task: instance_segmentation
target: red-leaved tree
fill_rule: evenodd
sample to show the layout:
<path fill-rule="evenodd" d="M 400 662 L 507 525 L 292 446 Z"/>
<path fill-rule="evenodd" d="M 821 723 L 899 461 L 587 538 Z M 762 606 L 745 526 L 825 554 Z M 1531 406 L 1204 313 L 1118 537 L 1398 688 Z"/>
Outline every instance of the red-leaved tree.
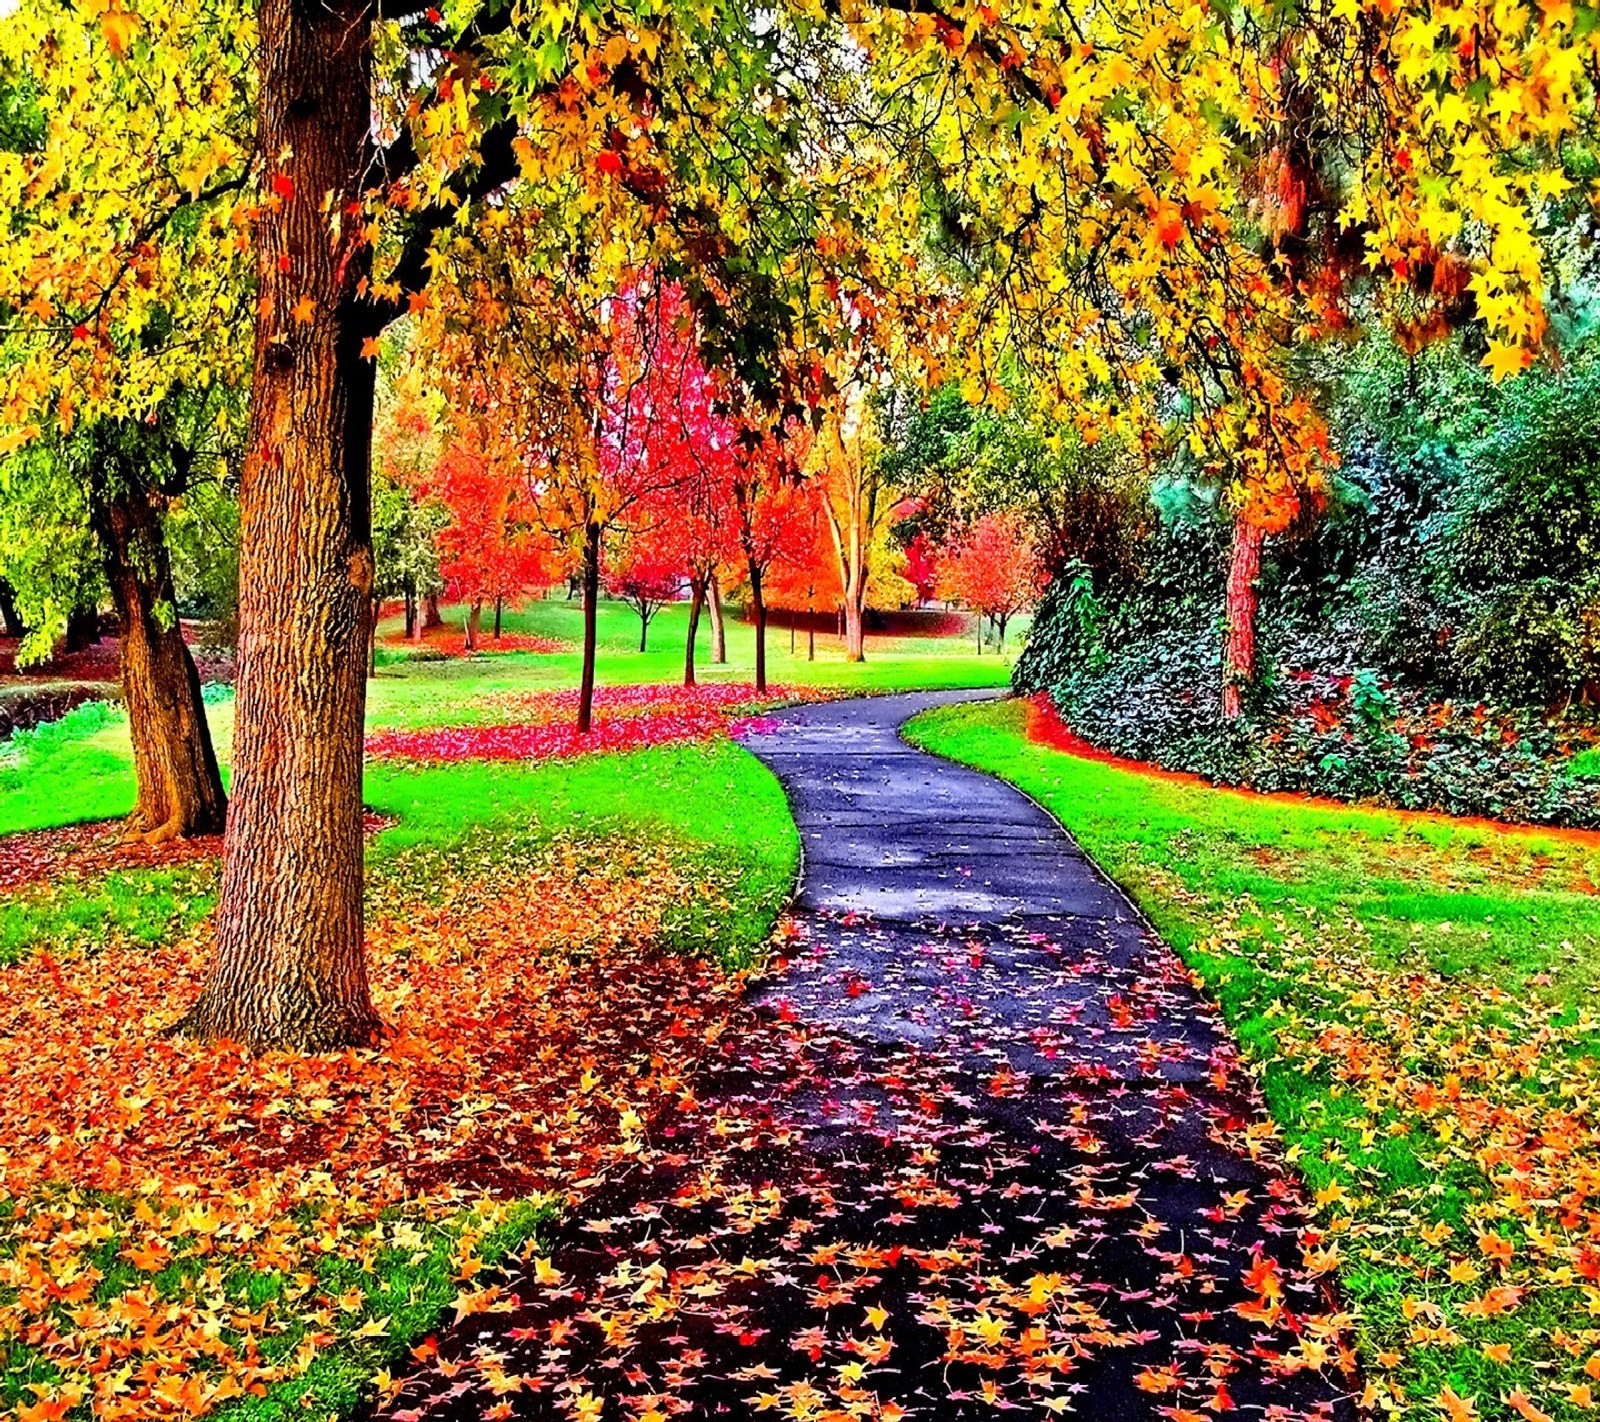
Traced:
<path fill-rule="evenodd" d="M 441 573 L 451 597 L 468 605 L 465 645 L 470 652 L 477 644 L 483 606 L 491 602 L 496 607 L 495 636 L 499 637 L 501 605 L 548 587 L 557 574 L 557 549 L 540 527 L 518 471 L 488 454 L 465 430 L 450 443 L 434 468 L 430 487 L 449 513 L 449 522 L 437 535 Z"/>
<path fill-rule="evenodd" d="M 605 578 L 607 590 L 612 596 L 628 603 L 641 619 L 640 652 L 646 652 L 649 625 L 664 604 L 677 598 L 687 577 L 683 553 L 672 545 L 672 523 L 664 523 L 626 536 L 608 557 Z"/>
<path fill-rule="evenodd" d="M 994 625 L 1003 651 L 1006 626 L 1012 616 L 1036 603 L 1048 578 L 1031 534 L 1021 516 L 1010 511 L 985 514 L 947 540 L 940 564 L 939 588 L 941 595 L 974 611 L 980 618 L 979 651 L 981 647 L 981 618 L 988 617 Z"/>

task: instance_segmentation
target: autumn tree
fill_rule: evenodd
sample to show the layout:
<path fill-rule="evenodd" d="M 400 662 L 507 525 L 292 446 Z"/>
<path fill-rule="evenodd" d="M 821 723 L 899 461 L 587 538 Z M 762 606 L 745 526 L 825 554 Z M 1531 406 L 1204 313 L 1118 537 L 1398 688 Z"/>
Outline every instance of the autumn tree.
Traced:
<path fill-rule="evenodd" d="M 731 483 L 738 542 L 747 583 L 755 632 L 755 684 L 759 693 L 767 690 L 766 637 L 768 614 L 765 583 L 774 564 L 804 558 L 815 504 L 802 484 L 801 467 L 809 442 L 803 425 L 784 430 L 752 429 L 740 443 Z"/>
<path fill-rule="evenodd" d="M 773 563 L 763 584 L 769 605 L 796 615 L 805 614 L 807 625 L 807 660 L 815 660 L 815 621 L 820 610 L 832 611 L 841 606 L 838 564 L 830 534 L 824 520 L 819 492 L 812 483 L 801 484 L 802 506 L 795 514 L 790 537 L 786 539 L 782 555 Z M 792 622 L 791 653 L 795 650 Z"/>
<path fill-rule="evenodd" d="M 647 652 L 649 624 L 665 604 L 677 598 L 686 581 L 685 565 L 680 555 L 662 540 L 653 539 L 650 530 L 626 535 L 619 540 L 620 545 L 609 556 L 604 576 L 606 589 L 611 596 L 627 603 L 640 617 L 640 652 Z"/>
<path fill-rule="evenodd" d="M 110 596 L 121 633 L 123 695 L 134 751 L 139 797 L 127 831 L 154 841 L 222 830 L 225 802 L 194 663 L 179 623 L 168 535 L 169 513 L 215 478 L 241 444 L 235 393 L 248 368 L 248 346 L 238 338 L 250 287 L 237 232 L 248 161 L 251 26 L 239 7 L 179 3 L 144 22 L 124 12 L 18 7 L 0 19 L 0 205 L 9 215 L 0 263 L 0 492 L 6 502 L 4 570 L 31 623 L 22 656 L 47 655 L 56 637 L 98 625 L 98 596 Z M 140 46 L 189 58 L 153 83 L 135 61 Z M 81 123 L 86 103 L 94 105 L 93 135 Z"/>
<path fill-rule="evenodd" d="M 495 606 L 494 638 L 499 639 L 502 605 L 547 587 L 557 574 L 554 548 L 542 528 L 518 466 L 484 446 L 488 442 L 467 422 L 446 447 L 431 476 L 429 490 L 442 506 L 446 521 L 436 534 L 440 574 L 451 596 L 468 606 L 464 640 L 468 651 L 476 649 L 484 604 Z"/>
<path fill-rule="evenodd" d="M 1012 617 L 1036 603 L 1045 586 L 1046 574 L 1032 535 L 1021 516 L 1014 512 L 1004 511 L 985 514 L 947 540 L 939 561 L 938 585 L 942 596 L 974 610 L 980 622 L 979 651 L 982 645 L 981 622 L 986 616 L 995 627 L 999 649 L 1003 650 L 1007 624 Z"/>

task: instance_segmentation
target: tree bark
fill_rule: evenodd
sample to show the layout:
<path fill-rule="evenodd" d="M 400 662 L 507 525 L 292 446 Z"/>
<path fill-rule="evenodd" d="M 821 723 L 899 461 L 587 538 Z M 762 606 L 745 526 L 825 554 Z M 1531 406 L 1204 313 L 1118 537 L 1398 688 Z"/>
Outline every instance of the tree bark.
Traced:
<path fill-rule="evenodd" d="M 464 651 L 471 652 L 476 650 L 481 627 L 482 601 L 475 601 L 470 604 L 464 628 Z"/>
<path fill-rule="evenodd" d="M 691 579 L 691 597 L 686 644 L 684 686 L 691 687 L 696 686 L 696 666 L 695 662 L 698 627 L 706 593 L 706 581 L 699 579 Z"/>
<path fill-rule="evenodd" d="M 1226 605 L 1226 638 L 1224 664 L 1223 715 L 1226 720 L 1237 719 L 1242 713 L 1242 692 L 1256 677 L 1257 587 L 1265 535 L 1262 529 L 1241 517 L 1236 519 L 1227 584 Z"/>
<path fill-rule="evenodd" d="M 767 612 L 762 589 L 763 570 L 753 559 L 747 562 L 751 588 L 751 599 L 755 628 L 755 685 L 758 693 L 764 694 L 767 690 L 766 649 Z"/>
<path fill-rule="evenodd" d="M 582 573 L 583 603 L 583 636 L 582 665 L 577 726 L 579 734 L 587 735 L 592 727 L 597 637 L 597 606 L 599 597 L 602 531 L 599 523 L 591 522 L 586 526 Z"/>
<path fill-rule="evenodd" d="M 417 596 L 414 589 L 408 587 L 404 596 L 404 637 L 408 640 L 418 640 L 420 636 L 420 628 L 418 614 Z"/>
<path fill-rule="evenodd" d="M 359 221 L 346 217 L 372 164 L 370 0 L 260 0 L 258 27 L 259 89 L 255 160 L 272 187 L 256 225 L 258 296 L 250 436 L 241 482 L 241 601 L 234 782 L 212 972 L 181 1029 L 204 1039 L 230 1039 L 253 1049 L 326 1050 L 375 1042 L 381 1027 L 370 998 L 363 944 L 363 730 L 368 602 L 373 584 L 369 468 L 376 365 L 361 352 L 376 323 L 363 295 L 371 264 Z"/>
<path fill-rule="evenodd" d="M 647 650 L 648 627 L 651 615 L 648 602 L 641 600 L 638 605 L 638 609 L 641 620 L 641 635 L 639 651 L 644 654 Z"/>
<path fill-rule="evenodd" d="M 726 664 L 727 660 L 725 621 L 722 608 L 719 581 L 714 573 L 707 586 L 707 608 L 712 630 L 712 661 L 716 664 Z"/>
<path fill-rule="evenodd" d="M 119 624 L 121 639 L 121 680 L 134 754 L 138 797 L 127 835 L 154 844 L 186 836 L 222 833 L 227 805 L 204 707 L 199 676 L 177 618 L 169 554 L 164 539 L 159 510 L 133 470 L 122 469 L 108 479 L 105 494 L 92 500 L 91 515 Z"/>
<path fill-rule="evenodd" d="M 502 633 L 502 622 L 503 598 L 497 597 L 495 601 L 493 633 L 493 640 L 499 643 Z"/>
<path fill-rule="evenodd" d="M 443 619 L 437 594 L 429 592 L 424 599 L 424 613 L 422 621 L 422 632 L 443 626 Z"/>

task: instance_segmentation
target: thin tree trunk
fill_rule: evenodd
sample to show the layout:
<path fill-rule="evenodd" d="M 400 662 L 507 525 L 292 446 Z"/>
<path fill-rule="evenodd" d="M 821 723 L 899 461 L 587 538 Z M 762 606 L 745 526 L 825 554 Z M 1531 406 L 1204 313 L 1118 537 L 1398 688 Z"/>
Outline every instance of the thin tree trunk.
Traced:
<path fill-rule="evenodd" d="M 502 618 L 503 598 L 497 597 L 495 602 L 493 634 L 493 641 L 500 642 L 502 629 Z"/>
<path fill-rule="evenodd" d="M 592 521 L 586 528 L 582 576 L 583 598 L 583 635 L 582 666 L 577 726 L 579 734 L 587 735 L 592 727 L 597 637 L 597 610 L 600 586 L 601 527 Z"/>
<path fill-rule="evenodd" d="M 240 490 L 241 596 L 234 781 L 212 971 L 182 1029 L 205 1039 L 232 1039 L 252 1049 L 326 1050 L 373 1043 L 381 1027 L 370 998 L 363 942 L 363 738 L 367 613 L 374 575 L 370 522 L 370 451 L 376 364 L 361 353 L 374 321 L 363 296 L 371 264 L 359 222 L 342 219 L 342 237 L 330 241 L 330 217 L 356 204 L 371 161 L 371 23 L 369 0 L 260 0 L 257 163 L 274 188 L 255 225 L 258 300 L 250 433 Z"/>
<path fill-rule="evenodd" d="M 420 637 L 417 598 L 414 588 L 409 588 L 405 591 L 404 600 L 404 637 L 408 640 L 415 640 Z"/>
<path fill-rule="evenodd" d="M 699 623 L 706 592 L 706 581 L 699 579 L 691 579 L 691 597 L 686 644 L 684 684 L 688 688 L 696 685 L 696 643 Z"/>
<path fill-rule="evenodd" d="M 719 581 L 714 573 L 709 581 L 707 589 L 707 608 L 712 630 L 712 661 L 716 664 L 726 664 L 727 658 L 725 621 L 722 607 Z"/>
<path fill-rule="evenodd" d="M 227 805 L 205 711 L 198 672 L 175 615 L 171 567 L 158 512 L 146 491 L 123 469 L 117 488 L 104 498 L 95 498 L 92 516 L 121 633 L 121 680 L 134 754 L 138 799 L 127 833 L 153 844 L 193 835 L 222 833 Z"/>
<path fill-rule="evenodd" d="M 751 600 L 755 626 L 755 686 L 758 693 L 763 694 L 767 691 L 766 648 L 767 611 L 762 590 L 763 571 L 754 560 L 749 560 L 748 567 L 751 589 Z"/>
<path fill-rule="evenodd" d="M 648 603 L 642 601 L 638 608 L 641 620 L 641 635 L 639 651 L 644 654 L 647 650 L 648 627 L 651 614 L 648 610 Z"/>
<path fill-rule="evenodd" d="M 470 604 L 468 614 L 465 622 L 464 651 L 471 652 L 477 649 L 478 639 L 481 626 L 482 608 L 482 601 L 475 601 Z"/>
<path fill-rule="evenodd" d="M 1256 668 L 1257 588 L 1265 534 L 1260 527 L 1240 517 L 1236 519 L 1227 584 L 1226 607 L 1226 639 L 1224 664 L 1223 715 L 1228 721 L 1242 715 L 1242 690 L 1254 680 Z"/>
<path fill-rule="evenodd" d="M 797 647 L 797 622 L 791 618 L 790 624 L 791 636 L 791 655 L 792 659 L 796 655 Z"/>

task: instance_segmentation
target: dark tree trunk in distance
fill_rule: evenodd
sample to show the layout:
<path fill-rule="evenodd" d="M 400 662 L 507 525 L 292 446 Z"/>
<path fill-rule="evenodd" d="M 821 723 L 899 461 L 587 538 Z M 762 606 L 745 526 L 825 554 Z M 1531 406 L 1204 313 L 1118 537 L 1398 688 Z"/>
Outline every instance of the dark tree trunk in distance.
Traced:
<path fill-rule="evenodd" d="M 127 834 L 154 844 L 192 835 L 222 833 L 227 805 L 205 711 L 198 672 L 176 617 L 173 581 L 158 508 L 136 470 L 124 466 L 110 472 L 93 504 L 92 517 L 119 624 L 121 640 L 121 679 L 134 753 L 138 798 Z"/>
<path fill-rule="evenodd" d="M 1265 535 L 1262 529 L 1240 517 L 1236 521 L 1227 583 L 1226 606 L 1226 641 L 1224 662 L 1223 717 L 1231 721 L 1242 714 L 1242 690 L 1254 680 L 1256 667 L 1257 587 Z"/>
<path fill-rule="evenodd" d="M 766 660 L 766 640 L 767 612 L 762 589 L 763 570 L 752 560 L 748 565 L 751 588 L 751 600 L 755 632 L 755 686 L 758 693 L 765 693 L 767 689 Z"/>
<path fill-rule="evenodd" d="M 499 643 L 502 633 L 502 622 L 503 598 L 497 597 L 495 601 L 493 633 L 493 640 Z"/>
<path fill-rule="evenodd" d="M 16 608 L 14 589 L 9 584 L 0 579 L 0 628 L 7 637 L 20 638 L 26 636 L 26 629 Z"/>
<path fill-rule="evenodd" d="M 408 588 L 405 593 L 404 602 L 404 637 L 408 640 L 417 640 L 419 636 L 419 626 L 417 597 L 414 588 Z"/>
<path fill-rule="evenodd" d="M 437 593 L 428 593 L 424 601 L 424 613 L 422 625 L 424 631 L 435 629 L 443 626 L 443 619 Z"/>
<path fill-rule="evenodd" d="M 326 1050 L 373 1043 L 381 1028 L 370 999 L 363 941 L 363 820 L 361 792 L 368 608 L 373 584 L 369 473 L 376 368 L 361 346 L 375 331 L 374 309 L 362 298 L 371 264 L 358 221 L 344 221 L 338 241 L 330 240 L 329 216 L 360 200 L 360 185 L 371 168 L 371 8 L 369 0 L 260 0 L 256 160 L 269 193 L 255 227 L 258 300 L 250 433 L 240 490 L 241 600 L 234 781 L 212 972 L 181 1029 L 203 1039 L 229 1039 L 253 1049 Z"/>
<path fill-rule="evenodd" d="M 586 527 L 582 572 L 583 604 L 583 649 L 577 729 L 580 734 L 588 734 L 592 726 L 597 635 L 597 607 L 600 587 L 601 529 L 595 522 Z"/>
<path fill-rule="evenodd" d="M 686 644 L 684 686 L 690 687 L 696 686 L 696 644 L 699 622 L 706 595 L 706 581 L 699 579 L 691 579 L 691 597 Z"/>
<path fill-rule="evenodd" d="M 79 652 L 101 641 L 101 627 L 98 607 L 82 606 L 73 610 L 68 619 L 65 637 L 65 649 L 67 653 Z"/>

